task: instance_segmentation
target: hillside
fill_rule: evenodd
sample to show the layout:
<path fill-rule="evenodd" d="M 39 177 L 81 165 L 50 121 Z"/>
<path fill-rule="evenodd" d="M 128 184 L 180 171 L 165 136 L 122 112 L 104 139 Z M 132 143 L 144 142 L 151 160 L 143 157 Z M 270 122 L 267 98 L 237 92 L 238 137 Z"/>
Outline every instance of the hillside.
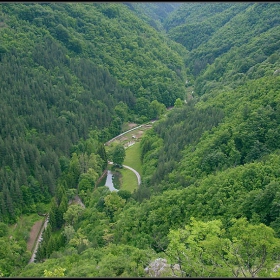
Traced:
<path fill-rule="evenodd" d="M 1 33 L 2 37 L 0 71 L 2 103 L 0 150 L 1 155 L 0 226 L 0 275 L 11 277 L 165 277 L 279 277 L 280 221 L 279 197 L 280 189 L 279 169 L 280 159 L 280 55 L 279 41 L 280 5 L 276 3 L 183 3 L 176 8 L 170 3 L 161 4 L 79 3 L 0 4 Z M 121 189 L 117 192 L 110 192 L 106 186 L 95 187 L 97 180 L 107 167 L 107 160 L 112 155 L 104 150 L 104 142 L 117 135 L 128 121 L 140 124 L 152 119 L 158 119 L 142 136 L 140 141 L 141 185 L 134 193 Z M 29 231 L 24 226 L 24 219 L 45 211 L 49 213 L 49 224 L 43 235 L 34 263 L 27 264 L 31 253 L 25 249 Z M 86 207 L 67 203 L 78 194 Z M 175 105 L 171 111 L 164 108 Z"/>
<path fill-rule="evenodd" d="M 201 75 L 198 81 L 200 85 L 207 80 L 215 80 L 222 77 L 228 79 L 228 75 L 223 75 L 225 70 L 232 75 L 236 74 L 235 81 L 239 78 L 239 73 L 245 73 L 253 66 L 257 68 L 258 64 L 263 62 L 279 49 L 278 43 L 279 13 L 279 5 L 276 3 L 256 3 L 258 4 L 247 3 L 228 4 L 221 3 L 217 5 L 213 4 L 204 4 L 202 5 L 196 4 L 190 9 L 188 4 L 181 6 L 179 10 L 184 8 L 186 9 L 195 10 L 196 17 L 191 17 L 187 23 L 181 24 L 173 28 L 168 31 L 169 37 L 183 44 L 190 52 L 186 62 L 192 73 L 196 76 L 205 72 L 208 74 L 215 72 L 217 77 L 213 76 L 209 77 Z M 178 27 L 185 36 L 179 36 L 176 40 L 176 34 Z M 208 8 L 210 9 L 210 17 L 205 18 L 203 15 Z M 215 71 L 210 67 L 206 70 L 208 64 L 213 65 L 215 62 Z M 182 42 L 179 38 L 184 38 L 187 43 Z M 188 28 L 192 28 L 192 32 L 188 32 Z M 199 33 L 195 31 L 198 27 Z M 208 30 L 210 25 L 212 29 Z M 236 55 L 240 56 L 237 59 Z M 238 63 L 231 63 L 235 61 Z M 194 47 L 190 46 L 191 43 Z"/>
<path fill-rule="evenodd" d="M 126 5 L 133 11 L 135 12 L 137 16 L 146 21 L 150 25 L 158 30 L 164 31 L 163 24 L 163 23 L 170 13 L 174 12 L 176 10 L 180 7 L 182 3 L 177 2 L 164 2 L 160 3 L 154 2 L 142 2 L 136 3 L 131 2 L 127 3 L 123 3 Z"/>
<path fill-rule="evenodd" d="M 168 33 L 169 37 L 185 46 L 190 51 L 197 48 L 200 45 L 207 42 L 211 38 L 213 34 L 221 28 L 235 16 L 243 11 L 252 4 L 248 3 L 226 3 L 220 2 L 218 3 L 184 3 L 174 12 L 170 14 L 164 19 L 163 24 Z"/>
<path fill-rule="evenodd" d="M 179 56 L 185 51 L 174 43 L 166 44 L 161 35 L 135 16 L 124 5 L 63 3 L 36 4 L 26 3 L 13 4 L 3 3 L 0 5 L 1 13 L 1 75 L 1 133 L 0 137 L 1 163 L 1 216 L 4 221 L 14 220 L 21 212 L 26 213 L 30 207 L 22 196 L 24 186 L 31 189 L 32 198 L 35 202 L 48 201 L 54 193 L 56 181 L 61 173 L 59 162 L 63 156 L 69 159 L 71 146 L 80 140 L 88 138 L 90 130 L 100 131 L 99 141 L 103 142 L 120 133 L 122 124 L 128 120 L 141 122 L 154 117 L 156 110 L 150 102 L 155 100 L 167 106 L 171 106 L 177 97 L 184 98 L 185 91 L 183 82 L 185 74 L 183 59 Z M 182 51 L 179 55 L 173 48 Z M 11 199 L 11 205 L 6 204 Z"/>

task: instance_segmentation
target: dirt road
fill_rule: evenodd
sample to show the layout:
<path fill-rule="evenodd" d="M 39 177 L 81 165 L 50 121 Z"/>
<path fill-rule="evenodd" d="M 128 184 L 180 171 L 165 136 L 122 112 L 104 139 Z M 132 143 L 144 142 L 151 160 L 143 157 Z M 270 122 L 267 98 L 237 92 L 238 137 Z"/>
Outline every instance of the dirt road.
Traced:
<path fill-rule="evenodd" d="M 36 240 L 36 244 L 33 252 L 32 253 L 31 259 L 30 259 L 29 263 L 30 263 L 34 262 L 36 255 L 40 240 L 42 237 L 42 233 L 47 226 L 49 220 L 48 216 L 47 216 L 44 222 L 44 224 L 40 231 L 38 239 Z"/>
<path fill-rule="evenodd" d="M 32 227 L 27 244 L 27 250 L 32 252 L 32 249 L 36 241 L 36 239 L 40 231 L 43 221 L 44 220 L 39 220 L 41 221 L 37 221 Z"/>

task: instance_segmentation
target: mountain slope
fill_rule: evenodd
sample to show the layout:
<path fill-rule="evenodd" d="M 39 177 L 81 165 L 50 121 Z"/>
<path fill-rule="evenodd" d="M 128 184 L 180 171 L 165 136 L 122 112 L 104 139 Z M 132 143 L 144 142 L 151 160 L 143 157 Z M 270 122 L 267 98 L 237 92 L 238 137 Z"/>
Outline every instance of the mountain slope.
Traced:
<path fill-rule="evenodd" d="M 181 57 L 172 50 L 180 51 L 180 54 L 186 53 L 181 46 L 170 41 L 164 44 L 165 38 L 152 28 L 139 19 L 124 5 L 104 3 L 90 4 L 69 3 L 65 4 L 53 3 L 40 5 L 38 4 L 2 5 L 4 12 L 11 13 L 20 20 L 24 20 L 34 28 L 47 29 L 50 34 L 63 45 L 73 54 L 90 59 L 95 63 L 103 67 L 107 67 L 110 73 L 116 77 L 123 86 L 129 87 L 137 97 L 141 96 L 140 91 L 143 86 L 146 97 L 152 100 L 156 98 L 165 105 L 170 106 L 178 94 L 182 95 L 183 87 L 181 82 L 184 75 L 184 66 Z M 146 87 L 151 84 L 150 78 L 153 78 L 155 90 L 151 92 Z M 171 79 L 172 83 L 167 86 L 163 81 L 167 77 Z M 165 90 L 174 98 L 163 97 Z"/>
<path fill-rule="evenodd" d="M 238 63 L 242 64 L 238 72 L 242 72 L 246 71 L 252 66 L 269 57 L 277 48 L 279 17 L 279 5 L 276 3 L 241 3 L 235 4 L 231 3 L 207 4 L 192 4 L 186 3 L 173 13 L 171 18 L 166 20 L 165 26 L 168 30 L 169 37 L 185 45 L 187 49 L 192 50 L 185 61 L 192 73 L 197 76 L 206 70 L 208 64 L 212 65 L 217 58 L 221 58 L 227 54 L 224 64 L 230 64 L 222 67 L 227 67 L 229 71 L 235 58 L 228 54 L 234 50 L 244 59 L 243 64 L 239 58 Z M 216 71 L 221 61 L 217 61 L 215 67 Z M 189 15 L 186 18 L 182 17 L 180 13 Z M 260 41 L 270 40 L 266 44 Z M 251 58 L 246 57 L 250 53 Z M 205 78 L 203 76 L 199 83 Z M 254 47 L 254 52 L 250 50 Z M 257 54 L 253 56 L 255 51 Z M 208 13 L 207 17 L 204 16 Z"/>
<path fill-rule="evenodd" d="M 240 3 L 236 4 L 230 3 L 183 3 L 180 7 L 166 18 L 164 22 L 164 26 L 168 33 L 169 37 L 185 46 L 189 50 L 195 49 L 201 44 L 207 42 L 218 29 L 223 26 L 236 15 L 247 8 L 251 4 L 247 3 Z"/>
<path fill-rule="evenodd" d="M 147 22 L 152 26 L 158 30 L 163 30 L 163 28 L 162 24 L 168 15 L 173 12 L 180 7 L 181 3 L 167 2 L 158 3 L 154 2 L 156 3 L 123 3 L 126 5 L 133 11 L 137 14 L 137 16 L 141 18 Z"/>
<path fill-rule="evenodd" d="M 211 213 L 209 217 L 217 215 L 221 217 L 246 216 L 249 220 L 258 217 L 259 221 L 273 227 L 279 235 L 278 214 L 274 215 L 270 204 L 264 200 L 265 207 L 247 206 L 246 199 L 262 190 L 268 191 L 272 184 L 276 183 L 275 191 L 279 191 L 276 166 L 279 159 L 279 106 L 279 40 L 279 5 L 267 4 L 255 4 L 249 6 L 216 31 L 206 42 L 190 52 L 187 60 L 191 61 L 195 54 L 200 61 L 213 55 L 215 48 L 222 48 L 223 43 L 228 45 L 227 51 L 216 53 L 212 64 L 205 66 L 205 70 L 198 74 L 195 83 L 194 91 L 202 97 L 195 96 L 194 100 L 181 108 L 176 108 L 170 113 L 168 118 L 156 124 L 152 132 L 142 140 L 142 152 L 144 176 L 142 193 L 149 195 L 172 189 L 196 188 L 199 194 L 204 197 L 203 202 L 197 196 L 197 203 L 208 204 L 212 203 L 211 195 L 205 195 L 198 189 L 211 177 L 211 183 L 217 192 L 221 183 L 216 183 L 222 176 L 227 183 L 229 189 L 237 188 L 226 198 L 231 201 L 226 206 L 228 210 L 233 209 L 241 209 L 232 201 L 232 196 L 236 195 L 237 202 L 244 207 L 238 214 L 229 214 L 225 212 L 220 216 L 218 208 L 216 214 Z M 226 179 L 227 174 L 236 174 L 236 177 L 250 166 L 250 164 L 266 169 L 268 173 L 256 172 L 260 177 L 255 180 L 249 175 L 251 171 L 239 181 L 233 177 Z M 203 213 L 202 208 L 195 213 L 200 217 L 205 216 L 207 211 Z M 232 36 L 232 32 L 238 32 L 239 37 Z M 244 22 L 252 24 L 245 28 Z M 153 160 L 158 157 L 158 161 Z M 245 189 L 241 191 L 245 184 Z"/>
<path fill-rule="evenodd" d="M 31 175 L 22 193 L 30 212 L 40 209 L 39 203 L 33 203 L 32 196 L 40 198 L 42 202 L 49 202 L 50 226 L 43 232 L 43 241 L 39 247 L 36 263 L 25 265 L 28 258 L 23 233 L 19 246 L 4 223 L 0 223 L 0 255 L 9 254 L 0 261 L 0 273 L 6 276 L 129 277 L 161 276 L 174 277 L 250 277 L 270 277 L 280 275 L 275 266 L 279 263 L 280 233 L 279 192 L 280 133 L 279 102 L 280 91 L 279 60 L 279 5 L 270 3 L 212 4 L 185 3 L 166 20 L 167 32 L 177 40 L 186 36 L 185 30 L 197 30 L 183 42 L 189 49 L 166 38 L 139 18 L 124 5 L 91 3 L 51 4 L 43 5 L 2 5 L 2 30 L 5 41 L 1 50 L 2 66 L 11 69 L 2 90 L 7 110 L 2 124 L 9 123 L 4 131 L 8 134 L 5 144 L 11 142 L 14 152 L 4 150 L 2 142 L 2 155 L 14 154 L 10 160 L 13 166 L 2 166 L 3 180 L 8 184 L 18 167 L 16 147 L 35 143 L 35 151 L 29 149 L 25 160 Z M 151 100 L 157 99 L 167 105 L 176 105 L 164 115 L 143 136 L 140 144 L 142 167 L 141 186 L 133 193 L 122 191 L 110 192 L 107 187 L 95 187 L 95 182 L 105 168 L 106 156 L 102 140 L 118 133 L 124 119 L 134 120 L 147 118 Z M 42 185 L 34 180 L 38 169 L 55 170 L 60 167 L 54 194 L 47 196 L 47 173 L 37 177 L 46 180 Z M 64 142 L 69 138 L 69 150 L 61 151 L 64 145 L 55 137 L 48 137 L 52 125 L 58 125 L 55 119 L 59 112 L 62 125 L 55 128 L 55 133 L 68 125 L 72 132 L 65 131 Z M 9 199 L 7 190 L 3 188 L 1 209 L 11 209 L 11 200 L 20 193 L 13 186 Z M 18 125 L 9 124 L 10 107 L 23 101 L 27 104 L 17 112 L 18 116 L 10 118 Z M 77 192 L 86 206 L 68 205 L 68 199 Z M 11 86 L 13 79 L 24 89 L 22 95 Z M 40 20 L 35 18 L 34 11 L 43 12 Z M 33 114 L 31 118 L 23 111 L 25 107 Z M 18 32 L 6 28 L 9 24 L 16 27 Z M 45 116 L 50 119 L 50 123 L 39 121 Z M 38 38 L 32 30 L 36 30 L 44 39 Z M 88 109 L 94 116 L 88 116 L 84 109 Z M 22 40 L 13 42 L 13 35 Z M 86 131 L 87 125 L 97 124 Z M 71 154 L 67 159 L 63 156 L 67 152 Z M 56 90 L 64 97 L 61 101 Z M 166 268 L 157 270 L 159 264 Z M 40 53 L 47 59 L 40 60 Z M 183 102 L 187 93 L 187 102 Z"/>
<path fill-rule="evenodd" d="M 150 113 L 147 109 L 140 111 L 141 104 L 156 100 L 168 106 L 172 105 L 177 97 L 184 98 L 184 65 L 179 53 L 184 53 L 183 48 L 173 42 L 165 43 L 163 36 L 139 19 L 123 5 L 114 4 L 44 3 L 20 3 L 16 4 L 0 3 L 1 21 L 1 36 L 2 40 L 0 52 L 1 58 L 0 66 L 2 70 L 0 75 L 1 85 L 1 133 L 0 138 L 1 160 L 1 218 L 6 221 L 16 219 L 21 211 L 27 212 L 33 202 L 48 201 L 54 193 L 56 181 L 61 172 L 59 158 L 65 156 L 69 158 L 71 146 L 81 139 L 86 139 L 92 130 L 100 130 L 100 141 L 105 141 L 121 132 L 122 122 L 129 120 L 136 121 L 150 118 Z M 21 195 L 26 187 L 32 190 L 32 198 L 28 203 Z"/>

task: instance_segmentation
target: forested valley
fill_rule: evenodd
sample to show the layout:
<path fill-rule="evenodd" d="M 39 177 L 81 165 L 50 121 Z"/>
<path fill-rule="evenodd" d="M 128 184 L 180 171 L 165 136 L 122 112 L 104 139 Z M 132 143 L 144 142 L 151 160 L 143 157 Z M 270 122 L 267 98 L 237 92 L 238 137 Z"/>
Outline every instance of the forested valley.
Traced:
<path fill-rule="evenodd" d="M 280 169 L 280 3 L 192 3 L 188 2 L 174 3 L 89 3 L 22 3 L 0 3 L 0 109 L 0 277 L 280 277 Z M 152 127 L 145 132 L 140 141 L 141 185 L 134 191 L 110 191 L 107 186 L 96 186 L 106 168 L 111 155 L 107 153 L 104 144 L 124 131 L 130 122 L 140 125 L 154 120 Z M 49 222 L 37 251 L 35 262 L 29 263 L 33 251 L 27 247 L 32 224 L 48 214 Z M 85 207 L 69 203 L 78 194 Z"/>

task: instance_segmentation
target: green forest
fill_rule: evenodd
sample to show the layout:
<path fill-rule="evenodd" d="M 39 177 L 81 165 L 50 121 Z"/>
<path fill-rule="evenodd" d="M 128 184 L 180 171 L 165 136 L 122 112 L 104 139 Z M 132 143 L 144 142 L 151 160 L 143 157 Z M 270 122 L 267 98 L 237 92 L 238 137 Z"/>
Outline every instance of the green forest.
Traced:
<path fill-rule="evenodd" d="M 70 2 L 4 3 L 0 4 L 0 212 L 0 277 L 270 277 L 280 277 L 280 7 L 279 3 L 183 2 L 145 2 L 134 3 Z M 129 160 L 141 175 L 141 184 L 132 191 L 128 191 L 130 182 L 121 177 L 118 182 L 118 191 L 111 191 L 102 180 L 112 160 L 121 171 L 128 149 L 133 149 Z M 124 149 L 123 145 L 106 146 L 108 141 L 126 131 L 131 124 L 139 126 L 147 123 L 151 126 L 143 133 L 137 145 Z M 37 248 L 35 259 L 30 261 L 36 245 L 30 243 L 33 226 L 41 222 L 42 236 Z M 82 203 L 72 203 L 78 197 Z"/>

